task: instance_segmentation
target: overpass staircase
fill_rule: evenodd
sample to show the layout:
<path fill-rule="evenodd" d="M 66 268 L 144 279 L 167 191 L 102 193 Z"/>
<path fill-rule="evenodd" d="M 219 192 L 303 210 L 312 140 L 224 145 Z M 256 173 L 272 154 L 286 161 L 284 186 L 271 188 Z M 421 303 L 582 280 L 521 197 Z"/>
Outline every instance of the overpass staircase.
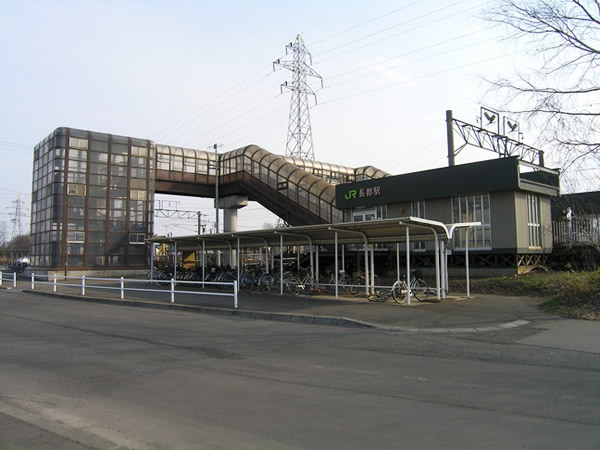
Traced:
<path fill-rule="evenodd" d="M 309 160 L 305 160 L 273 154 L 255 145 L 245 147 L 218 155 L 210 152 L 161 145 L 157 145 L 157 163 L 155 183 L 155 192 L 160 193 L 186 195 L 210 198 L 216 198 L 216 178 L 215 169 L 217 160 L 219 164 L 219 197 L 236 196 L 245 196 L 251 201 L 256 201 L 292 226 L 310 225 L 343 222 L 343 213 L 335 207 L 335 185 L 343 183 L 390 176 L 389 174 L 371 166 L 352 168 Z"/>

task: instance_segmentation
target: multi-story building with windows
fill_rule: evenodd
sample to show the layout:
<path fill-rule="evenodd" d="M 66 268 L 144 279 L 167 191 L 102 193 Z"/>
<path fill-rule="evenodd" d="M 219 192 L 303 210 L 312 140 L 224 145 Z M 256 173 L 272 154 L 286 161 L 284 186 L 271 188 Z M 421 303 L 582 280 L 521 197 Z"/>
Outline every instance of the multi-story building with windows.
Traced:
<path fill-rule="evenodd" d="M 98 274 L 107 269 L 121 268 L 132 271 L 145 269 L 149 262 L 149 250 L 144 240 L 153 235 L 153 201 L 154 193 L 155 145 L 151 141 L 66 128 L 59 128 L 36 146 L 34 152 L 31 221 L 31 245 L 32 265 L 36 267 L 68 271 L 93 268 Z"/>

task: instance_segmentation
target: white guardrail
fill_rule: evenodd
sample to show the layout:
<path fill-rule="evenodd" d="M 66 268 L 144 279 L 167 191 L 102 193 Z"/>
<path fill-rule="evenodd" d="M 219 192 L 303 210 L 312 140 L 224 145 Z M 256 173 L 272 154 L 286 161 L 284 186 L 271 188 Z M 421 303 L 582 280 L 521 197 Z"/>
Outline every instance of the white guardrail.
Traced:
<path fill-rule="evenodd" d="M 4 286 L 4 280 L 11 281 L 12 281 L 12 287 L 15 288 L 17 287 L 17 273 L 15 272 L 10 272 L 5 274 L 5 273 L 0 271 L 0 286 Z"/>
<path fill-rule="evenodd" d="M 36 284 L 52 285 L 53 292 L 57 292 L 58 286 L 63 286 L 80 288 L 81 296 L 86 296 L 86 289 L 95 289 L 118 290 L 120 293 L 120 299 L 125 300 L 125 291 L 150 292 L 163 293 L 168 292 L 170 295 L 170 302 L 175 303 L 176 294 L 220 296 L 232 297 L 234 308 L 238 309 L 238 285 L 237 280 L 230 282 L 184 281 L 180 280 L 163 280 L 159 281 L 155 280 L 115 278 L 96 278 L 83 276 L 79 277 L 58 275 L 44 275 L 31 273 L 31 289 L 35 290 Z M 187 291 L 176 290 L 176 285 L 200 285 L 204 288 L 207 285 L 230 287 L 232 292 L 225 292 L 186 290 Z M 145 288 L 125 287 L 125 282 L 129 283 L 156 284 L 170 284 L 170 290 Z M 12 281 L 13 288 L 17 288 L 17 274 L 12 272 L 10 278 L 5 276 L 5 272 L 0 272 L 0 286 L 2 286 L 5 280 Z M 94 284 L 89 284 L 90 281 L 99 281 L 117 284 L 119 286 L 113 286 Z M 70 280 L 78 280 L 78 283 L 73 283 L 63 282 Z"/>

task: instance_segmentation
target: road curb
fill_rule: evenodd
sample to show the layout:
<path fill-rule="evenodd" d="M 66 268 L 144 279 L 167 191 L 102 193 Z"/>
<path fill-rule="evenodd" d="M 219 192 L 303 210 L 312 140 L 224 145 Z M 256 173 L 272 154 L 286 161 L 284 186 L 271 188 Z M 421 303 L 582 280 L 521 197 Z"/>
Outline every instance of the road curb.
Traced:
<path fill-rule="evenodd" d="M 96 297 L 87 297 L 23 289 L 22 292 L 35 295 L 53 297 L 67 300 L 123 306 L 161 309 L 236 317 L 259 320 L 265 320 L 303 324 L 336 326 L 357 328 L 374 329 L 393 332 L 422 333 L 464 333 L 483 332 L 504 330 L 528 324 L 531 321 L 519 319 L 509 322 L 478 327 L 438 327 L 424 328 L 391 326 L 338 316 L 327 316 L 246 310 L 216 307 L 200 306 L 153 302 L 111 299 Z"/>

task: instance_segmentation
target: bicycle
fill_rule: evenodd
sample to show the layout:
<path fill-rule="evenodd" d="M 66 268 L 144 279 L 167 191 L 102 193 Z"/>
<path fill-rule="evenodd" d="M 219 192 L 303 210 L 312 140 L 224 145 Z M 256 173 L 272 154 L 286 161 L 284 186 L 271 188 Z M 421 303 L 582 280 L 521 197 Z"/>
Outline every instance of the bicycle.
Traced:
<path fill-rule="evenodd" d="M 365 288 L 365 278 L 364 273 L 359 273 L 354 279 L 353 277 L 350 287 L 350 292 L 352 295 L 356 295 L 360 292 L 364 292 Z M 374 286 L 379 286 L 380 283 L 378 274 L 374 274 L 373 279 L 374 277 Z"/>
<path fill-rule="evenodd" d="M 281 279 L 279 273 L 271 274 L 263 273 L 258 279 L 257 284 L 259 289 L 262 294 L 267 294 L 274 288 L 279 288 Z M 283 281 L 283 287 L 289 291 L 289 287 L 293 277 L 287 272 L 284 272 Z"/>
<path fill-rule="evenodd" d="M 317 294 L 321 290 L 312 277 L 308 271 L 304 275 L 300 275 L 300 278 L 296 277 L 291 277 L 287 286 L 288 292 L 293 295 L 296 296 L 300 295 L 300 293 Z"/>
<path fill-rule="evenodd" d="M 343 270 L 339 270 L 339 273 L 337 281 L 338 288 L 343 291 L 347 292 L 351 290 L 352 280 L 349 274 L 348 274 Z M 329 271 L 325 274 L 328 275 L 327 282 L 321 284 L 329 291 L 335 291 L 336 279 L 334 271 Z"/>
<path fill-rule="evenodd" d="M 432 296 L 436 295 L 435 290 L 431 289 L 423 279 L 419 276 L 420 274 L 416 271 L 411 271 L 410 290 L 410 295 L 414 297 L 419 302 L 428 300 Z M 392 287 L 391 292 L 392 297 L 396 303 L 403 304 L 407 301 L 407 287 L 405 277 L 402 279 L 396 280 Z"/>
<path fill-rule="evenodd" d="M 393 290 L 390 289 L 386 290 L 375 290 L 375 292 L 367 297 L 368 301 L 375 302 L 387 302 L 392 295 L 392 291 Z"/>
<path fill-rule="evenodd" d="M 276 283 L 274 278 L 272 274 L 263 273 L 259 278 L 257 282 L 260 292 L 264 294 L 268 294 Z"/>

